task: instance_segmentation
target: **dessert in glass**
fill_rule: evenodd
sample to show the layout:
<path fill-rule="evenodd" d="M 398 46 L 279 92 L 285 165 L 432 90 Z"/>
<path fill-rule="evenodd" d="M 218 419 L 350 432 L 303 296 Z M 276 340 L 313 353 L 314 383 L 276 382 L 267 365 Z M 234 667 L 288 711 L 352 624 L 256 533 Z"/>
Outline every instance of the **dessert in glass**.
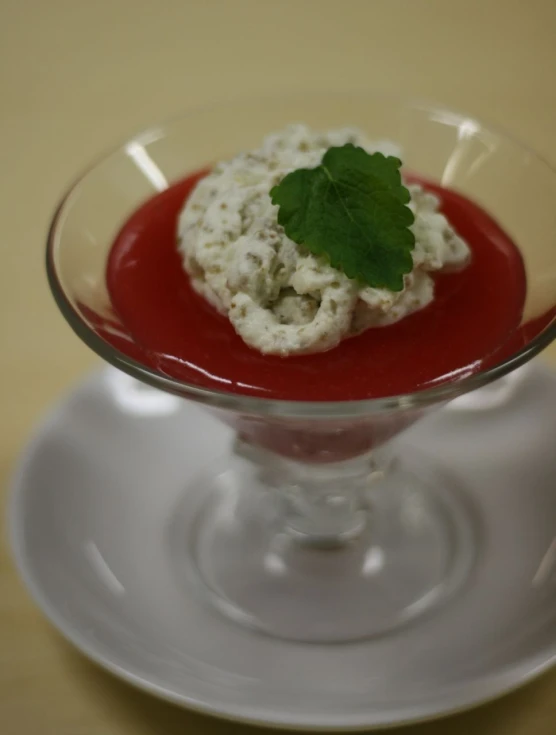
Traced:
<path fill-rule="evenodd" d="M 453 476 L 440 457 L 396 451 L 396 436 L 431 410 L 509 373 L 541 351 L 556 336 L 555 176 L 548 164 L 506 135 L 449 111 L 384 94 L 322 94 L 233 103 L 202 109 L 136 137 L 98 162 L 71 188 L 55 215 L 48 240 L 47 271 L 56 302 L 77 334 L 106 361 L 148 385 L 200 403 L 237 433 L 229 454 L 185 487 L 168 526 L 173 561 L 187 583 L 231 620 L 271 635 L 302 642 L 345 642 L 380 635 L 431 611 L 456 595 L 472 570 L 478 527 L 465 495 L 465 477 Z"/>

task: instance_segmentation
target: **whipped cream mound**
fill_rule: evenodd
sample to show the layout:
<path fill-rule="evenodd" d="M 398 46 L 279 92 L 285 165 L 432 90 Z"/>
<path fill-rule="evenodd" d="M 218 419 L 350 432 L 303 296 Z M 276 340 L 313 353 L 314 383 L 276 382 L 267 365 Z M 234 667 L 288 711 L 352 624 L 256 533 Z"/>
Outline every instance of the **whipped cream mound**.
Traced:
<path fill-rule="evenodd" d="M 268 191 L 288 173 L 296 169 L 317 167 L 328 148 L 352 143 L 370 152 L 380 151 L 386 155 L 399 155 L 398 147 L 388 142 L 370 142 L 361 131 L 350 128 L 318 133 L 299 123 L 265 138 L 260 148 L 216 165 L 197 185 L 187 200 L 179 218 L 178 237 L 184 266 L 196 291 L 230 319 L 236 331 L 247 344 L 263 353 L 285 356 L 323 351 L 333 348 L 343 339 L 360 333 L 369 328 L 391 324 L 424 307 L 434 299 L 434 281 L 428 273 L 446 268 L 462 267 L 469 259 L 470 249 L 439 211 L 440 200 L 417 184 L 408 185 L 415 221 L 411 227 L 416 239 L 413 255 L 414 269 L 404 277 L 404 289 L 398 292 L 368 287 L 348 277 L 288 238 L 277 221 L 278 207 L 272 204 Z"/>

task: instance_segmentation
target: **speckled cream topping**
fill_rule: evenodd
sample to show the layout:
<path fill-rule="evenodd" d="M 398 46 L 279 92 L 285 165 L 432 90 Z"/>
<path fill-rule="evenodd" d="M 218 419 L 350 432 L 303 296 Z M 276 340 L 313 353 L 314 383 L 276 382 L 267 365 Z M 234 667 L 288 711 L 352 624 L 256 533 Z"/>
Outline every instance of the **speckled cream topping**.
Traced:
<path fill-rule="evenodd" d="M 388 325 L 427 305 L 434 297 L 434 282 L 428 273 L 450 267 L 461 267 L 469 259 L 469 248 L 439 211 L 439 199 L 415 184 L 408 186 L 411 196 L 410 207 L 416 217 L 412 227 L 416 240 L 413 256 L 414 270 L 405 277 L 404 291 L 396 292 L 364 286 L 329 265 L 324 258 L 314 256 L 288 238 L 277 221 L 278 207 L 271 203 L 269 190 L 292 170 L 318 166 L 327 148 L 352 143 L 372 152 L 380 151 L 387 155 L 400 155 L 393 143 L 372 143 L 358 130 L 347 128 L 319 134 L 302 125 L 293 125 L 266 138 L 259 149 L 217 164 L 210 174 L 200 181 L 188 199 L 179 218 L 178 237 L 184 265 L 196 290 L 231 320 L 236 331 L 247 344 L 263 353 L 285 356 L 329 350 L 345 339 L 369 328 Z"/>

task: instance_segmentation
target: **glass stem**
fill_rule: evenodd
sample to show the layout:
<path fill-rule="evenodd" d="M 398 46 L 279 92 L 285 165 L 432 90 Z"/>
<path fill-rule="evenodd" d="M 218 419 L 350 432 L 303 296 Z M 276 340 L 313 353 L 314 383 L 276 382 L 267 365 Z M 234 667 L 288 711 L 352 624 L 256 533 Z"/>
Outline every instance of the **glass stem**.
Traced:
<path fill-rule="evenodd" d="M 302 544 L 313 548 L 328 549 L 342 547 L 361 534 L 367 526 L 370 513 L 368 490 L 372 481 L 378 475 L 373 458 L 369 455 L 346 461 L 326 464 L 308 464 L 290 460 L 238 439 L 235 446 L 235 453 L 255 465 L 259 481 L 275 494 L 280 505 L 283 530 Z"/>

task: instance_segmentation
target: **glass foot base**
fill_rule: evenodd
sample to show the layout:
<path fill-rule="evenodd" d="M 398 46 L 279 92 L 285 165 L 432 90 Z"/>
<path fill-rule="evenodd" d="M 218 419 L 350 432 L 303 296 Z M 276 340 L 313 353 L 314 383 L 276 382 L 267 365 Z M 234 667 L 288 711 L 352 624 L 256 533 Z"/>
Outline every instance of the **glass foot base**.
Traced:
<path fill-rule="evenodd" d="M 304 642 L 344 642 L 380 635 L 424 614 L 456 593 L 471 569 L 477 546 L 473 521 L 454 481 L 429 460 L 416 456 L 403 466 L 393 463 L 384 479 L 368 483 L 368 510 L 360 510 L 355 532 L 338 544 L 310 545 L 286 523 L 280 492 L 262 484 L 250 463 L 231 460 L 201 477 L 182 500 L 182 506 L 174 520 L 181 547 L 178 556 L 183 564 L 186 555 L 190 575 L 220 611 L 236 621 L 277 637 Z"/>

